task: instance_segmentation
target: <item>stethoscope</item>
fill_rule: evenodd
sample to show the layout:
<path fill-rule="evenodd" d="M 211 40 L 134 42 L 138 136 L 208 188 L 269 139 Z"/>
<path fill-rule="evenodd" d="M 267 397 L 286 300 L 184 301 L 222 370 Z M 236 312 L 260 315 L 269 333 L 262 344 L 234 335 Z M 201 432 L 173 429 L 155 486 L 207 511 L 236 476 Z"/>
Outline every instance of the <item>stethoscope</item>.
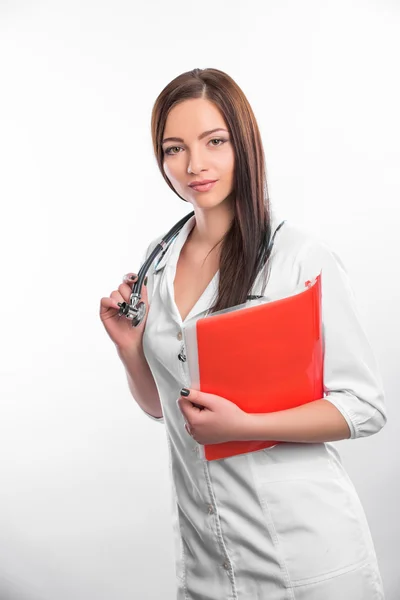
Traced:
<path fill-rule="evenodd" d="M 162 250 L 162 253 L 157 262 L 154 268 L 154 270 L 162 259 L 169 246 L 179 233 L 184 225 L 196 212 L 193 211 L 186 215 L 173 226 L 159 243 L 158 243 L 140 269 L 138 273 L 137 279 L 133 286 L 128 304 L 127 302 L 118 303 L 119 309 L 118 317 L 125 316 L 127 319 L 132 320 L 132 327 L 138 326 L 143 319 L 146 312 L 146 304 L 141 299 L 141 295 L 140 291 L 147 272 L 158 255 Z M 271 239 L 268 250 L 272 247 L 276 234 L 286 220 L 283 220 L 276 229 Z M 255 295 L 248 295 L 246 299 L 250 300 L 263 297 Z"/>

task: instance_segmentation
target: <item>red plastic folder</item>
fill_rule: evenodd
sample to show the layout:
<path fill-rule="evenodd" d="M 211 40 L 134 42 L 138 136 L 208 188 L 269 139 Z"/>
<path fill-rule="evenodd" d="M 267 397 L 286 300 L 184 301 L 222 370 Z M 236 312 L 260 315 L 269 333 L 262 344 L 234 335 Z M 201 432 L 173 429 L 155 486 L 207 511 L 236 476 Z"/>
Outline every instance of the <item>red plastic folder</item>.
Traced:
<path fill-rule="evenodd" d="M 186 322 L 183 327 L 187 361 L 191 380 L 190 388 L 221 396 L 231 401 L 247 413 L 266 413 L 289 409 L 319 399 L 323 397 L 323 348 L 321 294 L 321 272 L 315 279 L 304 284 L 291 295 L 275 300 L 265 297 L 210 314 L 202 318 L 194 318 Z M 210 461 L 267 448 L 283 442 L 267 440 L 239 440 L 200 446 L 203 459 Z"/>

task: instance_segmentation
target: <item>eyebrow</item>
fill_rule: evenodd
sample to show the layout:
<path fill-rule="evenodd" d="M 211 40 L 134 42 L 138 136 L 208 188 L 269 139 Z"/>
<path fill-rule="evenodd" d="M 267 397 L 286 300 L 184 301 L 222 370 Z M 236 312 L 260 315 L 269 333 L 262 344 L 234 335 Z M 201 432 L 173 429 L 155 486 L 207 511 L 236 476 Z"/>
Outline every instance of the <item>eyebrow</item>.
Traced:
<path fill-rule="evenodd" d="M 204 132 L 198 136 L 199 140 L 207 136 L 208 135 L 217 131 L 225 131 L 229 133 L 226 129 L 222 128 L 217 128 Z M 182 138 L 176 137 L 168 137 L 170 138 L 166 138 L 162 141 L 162 145 L 163 144 L 168 141 L 173 141 L 182 142 L 183 144 L 184 140 Z"/>

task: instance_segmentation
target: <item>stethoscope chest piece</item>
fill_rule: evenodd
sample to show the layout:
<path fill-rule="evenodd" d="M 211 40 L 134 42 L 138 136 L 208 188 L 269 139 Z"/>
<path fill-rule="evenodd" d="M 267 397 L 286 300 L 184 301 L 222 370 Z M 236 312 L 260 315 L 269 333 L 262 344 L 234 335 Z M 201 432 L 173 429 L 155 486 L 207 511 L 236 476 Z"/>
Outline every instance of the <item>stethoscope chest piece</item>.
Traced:
<path fill-rule="evenodd" d="M 132 320 L 132 327 L 135 327 L 139 325 L 143 319 L 146 312 L 146 307 L 145 302 L 140 300 L 137 294 L 132 294 L 130 299 L 130 303 L 123 302 L 117 304 L 120 308 L 119 310 L 118 317 L 125 316 L 127 319 Z"/>

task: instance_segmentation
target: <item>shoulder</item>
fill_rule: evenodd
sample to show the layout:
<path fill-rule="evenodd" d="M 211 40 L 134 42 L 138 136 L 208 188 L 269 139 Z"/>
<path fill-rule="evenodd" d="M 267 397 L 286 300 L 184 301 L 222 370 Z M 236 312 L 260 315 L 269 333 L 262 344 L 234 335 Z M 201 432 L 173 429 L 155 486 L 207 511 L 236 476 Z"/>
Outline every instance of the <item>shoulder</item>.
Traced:
<path fill-rule="evenodd" d="M 322 283 L 325 291 L 335 286 L 345 287 L 349 293 L 351 285 L 348 272 L 341 258 L 337 252 L 323 236 L 323 232 L 319 233 L 304 226 L 288 219 L 277 232 L 270 258 L 271 280 L 271 289 L 277 288 L 289 291 L 294 289 L 322 273 Z"/>
<path fill-rule="evenodd" d="M 287 260 L 299 266 L 310 265 L 320 266 L 327 265 L 331 262 L 339 263 L 343 268 L 343 264 L 335 249 L 324 239 L 322 231 L 320 234 L 302 225 L 287 219 L 278 232 L 275 240 L 271 258 L 274 257 L 280 260 Z"/>

